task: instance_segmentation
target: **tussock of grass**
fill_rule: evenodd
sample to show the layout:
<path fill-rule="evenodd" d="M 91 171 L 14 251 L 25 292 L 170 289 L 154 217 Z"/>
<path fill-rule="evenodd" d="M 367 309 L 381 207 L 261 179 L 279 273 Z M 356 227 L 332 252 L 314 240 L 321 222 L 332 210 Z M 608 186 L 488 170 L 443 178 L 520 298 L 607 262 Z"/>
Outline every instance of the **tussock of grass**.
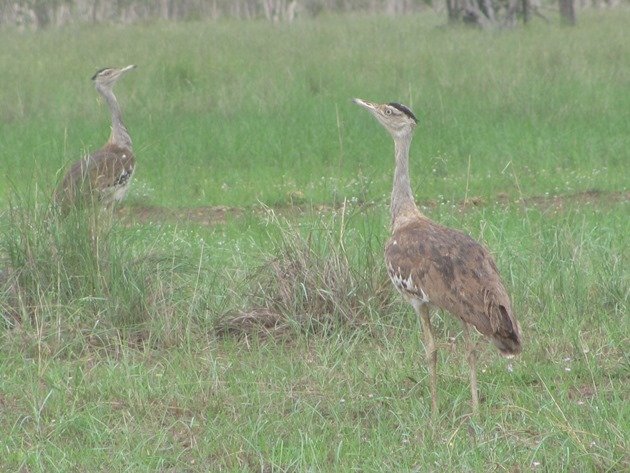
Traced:
<path fill-rule="evenodd" d="M 218 328 L 219 332 L 246 333 L 283 333 L 290 329 L 319 332 L 335 327 L 363 325 L 369 321 L 371 313 L 385 313 L 392 302 L 392 290 L 381 260 L 376 261 L 372 253 L 373 245 L 365 240 L 366 235 L 348 234 L 346 209 L 345 205 L 340 214 L 329 218 L 321 217 L 312 223 L 299 225 L 277 216 L 272 210 L 268 210 L 268 225 L 275 230 L 269 233 L 269 245 L 257 256 L 261 262 L 245 276 L 245 306 L 221 319 Z"/>
<path fill-rule="evenodd" d="M 110 211 L 89 205 L 62 214 L 43 196 L 36 193 L 31 197 L 16 197 L 9 210 L 1 235 L 2 254 L 6 255 L 6 266 L 0 277 L 0 291 L 4 292 L 3 317 L 8 327 L 19 327 L 20 332 L 45 344 L 54 352 L 75 346 L 81 348 L 83 344 L 104 346 L 115 345 L 122 341 L 137 344 L 172 344 L 185 338 L 193 306 L 203 303 L 198 282 L 201 269 L 186 256 L 153 244 L 140 247 L 131 235 L 114 222 Z M 212 271 L 203 270 L 204 279 L 211 277 Z"/>

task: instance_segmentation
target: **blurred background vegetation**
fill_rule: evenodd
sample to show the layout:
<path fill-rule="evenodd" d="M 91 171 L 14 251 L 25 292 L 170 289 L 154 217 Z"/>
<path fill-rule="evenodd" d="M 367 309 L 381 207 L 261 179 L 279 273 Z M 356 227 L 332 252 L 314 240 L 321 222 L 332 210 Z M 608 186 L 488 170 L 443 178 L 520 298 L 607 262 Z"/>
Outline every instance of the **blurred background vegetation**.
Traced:
<path fill-rule="evenodd" d="M 548 16 L 559 11 L 562 18 L 569 24 L 575 24 L 577 11 L 590 8 L 611 8 L 623 4 L 622 0 L 376 0 L 0 0 L 0 27 L 9 25 L 34 29 L 78 23 L 119 23 L 128 24 L 156 20 L 186 20 L 215 19 L 227 17 L 241 19 L 264 19 L 275 22 L 291 22 L 301 17 L 315 17 L 323 14 L 356 12 L 395 15 L 407 14 L 431 9 L 444 15 L 451 23 L 460 21 L 484 27 L 511 27 L 520 20 L 527 22 L 534 15 L 548 21 Z"/>

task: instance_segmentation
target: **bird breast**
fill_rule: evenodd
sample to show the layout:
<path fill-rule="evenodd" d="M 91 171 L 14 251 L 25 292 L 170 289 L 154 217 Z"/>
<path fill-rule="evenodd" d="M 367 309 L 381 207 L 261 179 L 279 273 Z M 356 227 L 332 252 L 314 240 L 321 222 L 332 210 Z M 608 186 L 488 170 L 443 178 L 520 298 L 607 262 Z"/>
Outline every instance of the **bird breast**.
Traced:
<path fill-rule="evenodd" d="M 114 184 L 111 188 L 111 200 L 118 202 L 122 201 L 128 192 L 133 174 L 134 170 L 132 166 L 130 169 L 123 171 Z M 106 196 L 104 200 L 109 200 Z"/>

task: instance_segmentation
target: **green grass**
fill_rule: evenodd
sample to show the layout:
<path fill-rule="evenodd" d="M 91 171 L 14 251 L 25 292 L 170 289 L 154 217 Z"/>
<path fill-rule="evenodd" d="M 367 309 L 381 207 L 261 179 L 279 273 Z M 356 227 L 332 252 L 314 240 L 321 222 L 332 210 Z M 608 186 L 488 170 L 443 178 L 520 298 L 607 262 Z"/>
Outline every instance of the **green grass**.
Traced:
<path fill-rule="evenodd" d="M 527 194 L 564 193 L 593 188 L 608 190 L 623 186 L 630 103 L 627 86 L 630 73 L 624 34 L 627 12 L 587 16 L 579 28 L 570 29 L 534 24 L 531 28 L 494 33 L 437 28 L 442 19 L 412 16 L 403 18 L 345 17 L 275 26 L 264 23 L 200 23 L 147 25 L 130 28 L 101 27 L 57 30 L 17 35 L 9 31 L 1 31 L 3 84 L 0 94 L 0 120 L 3 138 L 0 153 L 9 179 L 0 186 L 0 197 L 7 199 L 7 182 L 20 186 L 33 172 L 42 185 L 52 185 L 60 168 L 106 141 L 109 116 L 88 79 L 97 68 L 136 62 L 140 67 L 116 86 L 140 161 L 133 198 L 170 206 L 210 204 L 249 206 L 258 200 L 271 205 L 288 201 L 291 194 L 300 191 L 307 202 L 328 202 L 345 198 L 381 199 L 390 192 L 391 144 L 376 126 L 349 101 L 356 96 L 379 101 L 400 101 L 412 106 L 421 122 L 413 149 L 413 168 L 418 198 L 463 197 L 469 157 L 471 161 L 469 188 L 471 193 L 490 197 L 501 191 L 517 197 L 514 173 Z"/>
<path fill-rule="evenodd" d="M 30 33 L 0 32 L 3 86 L 0 90 L 0 268 L 11 266 L 19 291 L 0 288 L 0 421 L 0 471 L 624 471 L 630 469 L 630 400 L 628 360 L 628 150 L 630 146 L 630 45 L 622 39 L 629 12 L 620 10 L 585 15 L 575 30 L 536 23 L 526 29 L 496 33 L 441 29 L 437 18 L 330 17 L 288 25 L 228 22 L 77 28 Z M 412 181 L 427 215 L 487 243 L 496 258 L 523 330 L 525 349 L 521 357 L 506 363 L 487 342 L 480 343 L 479 381 L 482 417 L 471 420 L 468 376 L 458 323 L 446 314 L 438 314 L 440 416 L 432 422 L 420 323 L 388 284 L 381 258 L 389 220 L 387 206 L 393 165 L 391 140 L 370 117 L 349 102 L 353 96 L 410 104 L 422 122 L 412 148 Z M 108 115 L 88 80 L 97 67 L 139 63 L 116 88 L 140 160 L 123 222 L 111 223 L 105 214 L 87 209 L 59 219 L 47 201 L 64 165 L 106 141 Z M 219 224 L 133 219 L 142 206 L 174 207 L 239 206 Z M 274 324 L 248 325 L 253 316 Z M 479 205 L 460 205 L 472 196 Z"/>

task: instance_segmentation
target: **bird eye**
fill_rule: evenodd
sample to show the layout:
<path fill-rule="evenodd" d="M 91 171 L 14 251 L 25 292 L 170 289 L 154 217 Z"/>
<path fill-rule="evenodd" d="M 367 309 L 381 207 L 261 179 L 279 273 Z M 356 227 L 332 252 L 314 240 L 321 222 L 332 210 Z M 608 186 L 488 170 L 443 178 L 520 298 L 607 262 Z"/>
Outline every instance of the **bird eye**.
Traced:
<path fill-rule="evenodd" d="M 392 114 L 392 110 L 388 108 L 386 110 L 385 108 L 385 113 L 386 115 L 390 115 Z"/>

